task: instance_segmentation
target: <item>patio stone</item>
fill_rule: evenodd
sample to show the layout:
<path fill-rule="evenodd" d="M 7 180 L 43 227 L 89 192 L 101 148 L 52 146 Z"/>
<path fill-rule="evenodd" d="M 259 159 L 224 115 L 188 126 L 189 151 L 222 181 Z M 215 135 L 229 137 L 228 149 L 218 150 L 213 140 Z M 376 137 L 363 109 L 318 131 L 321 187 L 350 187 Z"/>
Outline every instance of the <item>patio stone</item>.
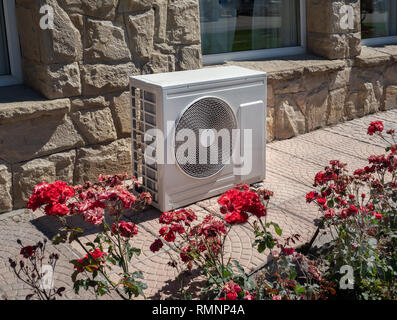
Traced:
<path fill-rule="evenodd" d="M 330 160 L 335 159 L 348 163 L 348 168 L 352 169 L 366 165 L 366 158 L 373 154 L 383 153 L 382 142 L 375 137 L 366 135 L 366 130 L 370 121 L 381 120 L 388 126 L 397 127 L 397 110 L 392 110 L 371 115 L 325 129 L 322 129 L 287 140 L 267 144 L 267 177 L 260 185 L 275 192 L 269 206 L 266 219 L 277 223 L 283 231 L 282 240 L 297 233 L 302 237 L 290 246 L 298 246 L 310 240 L 317 229 L 313 221 L 321 215 L 316 205 L 306 203 L 305 194 L 312 189 L 314 174 L 322 169 Z M 142 212 L 127 215 L 127 219 L 137 224 L 140 232 L 131 242 L 132 245 L 141 249 L 143 254 L 133 257 L 129 269 L 142 271 L 148 287 L 145 293 L 147 299 L 163 299 L 177 296 L 183 278 L 183 287 L 197 299 L 205 279 L 196 268 L 183 272 L 183 276 L 176 278 L 184 268 L 176 269 L 167 264 L 171 256 L 178 261 L 178 255 L 173 244 L 166 243 L 159 252 L 153 253 L 149 250 L 149 246 L 157 237 L 160 226 L 158 219 L 161 213 L 152 207 Z M 25 244 L 32 244 L 44 237 L 50 239 L 54 236 L 60 225 L 54 218 L 45 216 L 37 211 L 33 215 L 25 210 L 18 210 L 13 212 L 0 215 L 0 240 L 3 245 L 0 249 L 0 297 L 7 295 L 9 299 L 23 299 L 29 292 L 28 288 L 17 281 L 8 265 L 8 257 L 17 257 L 20 247 L 15 243 L 16 239 L 21 238 Z M 247 273 L 257 270 L 267 261 L 268 251 L 260 255 L 252 245 L 254 239 L 252 227 L 248 225 L 232 226 L 225 243 L 225 259 L 237 259 Z M 73 294 L 70 276 L 73 270 L 69 260 L 81 257 L 85 253 L 76 244 L 72 243 L 54 247 L 49 243 L 49 251 L 54 250 L 60 254 L 61 258 L 57 268 L 56 283 L 66 287 L 66 292 L 61 299 L 95 299 L 95 294 L 82 290 L 79 296 Z M 96 163 L 100 170 L 100 156 L 104 156 L 104 161 L 116 161 L 124 156 L 114 156 L 114 150 L 121 148 L 116 141 L 97 150 L 86 148 L 77 155 L 78 169 L 76 178 L 85 180 L 87 167 L 83 165 L 84 157 L 99 157 L 89 163 Z M 66 159 L 74 162 L 73 153 L 59 153 L 58 159 L 53 159 L 49 156 L 41 160 L 52 176 L 69 170 Z M 196 212 L 199 221 L 211 212 L 219 218 L 223 217 L 217 203 L 218 196 L 198 202 L 187 207 Z M 97 228 L 86 223 L 77 217 L 70 220 L 71 225 L 84 227 L 83 241 L 92 241 L 98 232 Z M 114 268 L 111 272 L 111 277 L 115 280 L 119 268 Z M 116 295 L 101 297 L 104 299 L 118 299 Z M 100 174 L 88 168 L 89 175 Z M 255 217 L 250 217 L 250 222 L 254 221 Z"/>

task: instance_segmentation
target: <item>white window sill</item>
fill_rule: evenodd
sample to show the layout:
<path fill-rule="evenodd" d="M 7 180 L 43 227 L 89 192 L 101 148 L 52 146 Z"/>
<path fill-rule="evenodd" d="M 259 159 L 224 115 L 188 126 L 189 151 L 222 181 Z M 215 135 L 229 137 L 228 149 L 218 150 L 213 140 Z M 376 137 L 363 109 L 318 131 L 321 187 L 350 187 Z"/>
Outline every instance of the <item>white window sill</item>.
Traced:
<path fill-rule="evenodd" d="M 287 47 L 285 48 L 278 48 L 272 49 L 256 50 L 236 52 L 206 55 L 203 56 L 203 65 L 208 65 L 221 64 L 228 61 L 244 61 L 251 60 L 266 59 L 294 55 L 298 55 L 306 53 L 306 48 L 300 47 Z"/>
<path fill-rule="evenodd" d="M 366 46 L 371 46 L 388 45 L 397 44 L 397 36 L 391 36 L 387 37 L 381 37 L 365 39 L 362 40 L 362 44 Z"/>

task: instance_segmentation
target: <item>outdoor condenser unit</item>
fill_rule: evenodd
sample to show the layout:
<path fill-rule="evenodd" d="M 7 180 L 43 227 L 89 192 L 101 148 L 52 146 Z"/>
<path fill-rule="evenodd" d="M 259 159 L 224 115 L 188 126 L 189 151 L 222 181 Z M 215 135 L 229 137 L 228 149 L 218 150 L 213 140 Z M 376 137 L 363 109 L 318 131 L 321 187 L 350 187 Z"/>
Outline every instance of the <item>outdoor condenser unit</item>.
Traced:
<path fill-rule="evenodd" d="M 142 180 L 143 189 L 153 195 L 153 205 L 162 211 L 169 211 L 220 194 L 240 183 L 253 183 L 263 180 L 265 176 L 266 110 L 266 73 L 233 66 L 174 72 L 130 77 L 130 86 L 132 102 L 132 134 L 133 174 Z"/>

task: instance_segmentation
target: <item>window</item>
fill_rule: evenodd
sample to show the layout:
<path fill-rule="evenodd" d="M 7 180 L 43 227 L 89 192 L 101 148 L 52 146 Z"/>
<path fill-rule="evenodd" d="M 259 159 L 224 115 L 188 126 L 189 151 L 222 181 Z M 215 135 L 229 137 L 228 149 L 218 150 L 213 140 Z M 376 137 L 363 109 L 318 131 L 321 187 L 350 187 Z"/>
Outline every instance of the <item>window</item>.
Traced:
<path fill-rule="evenodd" d="M 15 0 L 0 0 L 0 86 L 14 85 L 22 82 L 22 78 L 19 43 L 16 25 L 15 10 Z"/>
<path fill-rule="evenodd" d="M 302 53 L 304 52 L 305 24 L 305 0 L 200 0 L 201 37 L 202 43 L 202 50 L 204 57 L 204 64 L 214 64 L 229 60 L 251 59 Z"/>
<path fill-rule="evenodd" d="M 361 15 L 362 37 L 364 44 L 372 45 L 391 43 L 397 42 L 397 1 L 393 0 L 361 0 Z"/>

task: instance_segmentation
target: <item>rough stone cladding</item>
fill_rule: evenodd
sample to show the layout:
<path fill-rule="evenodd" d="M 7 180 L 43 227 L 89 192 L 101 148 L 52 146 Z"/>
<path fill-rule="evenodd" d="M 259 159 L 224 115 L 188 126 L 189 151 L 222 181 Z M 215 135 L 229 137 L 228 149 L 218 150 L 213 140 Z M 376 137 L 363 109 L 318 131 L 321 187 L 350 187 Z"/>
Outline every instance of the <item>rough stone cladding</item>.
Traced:
<path fill-rule="evenodd" d="M 25 84 L 35 89 L 36 93 L 25 87 L 0 88 L 0 213 L 24 207 L 35 184 L 45 181 L 63 180 L 75 184 L 96 179 L 101 172 L 106 174 L 131 172 L 131 122 L 128 75 L 202 68 L 198 0 L 16 0 L 17 16 L 25 78 Z M 383 110 L 397 108 L 397 46 L 385 46 L 377 48 L 361 47 L 361 42 L 343 40 L 337 45 L 327 41 L 331 36 L 352 37 L 360 30 L 358 25 L 348 32 L 332 28 L 341 3 L 351 3 L 357 13 L 356 1 L 331 1 L 307 0 L 308 49 L 316 54 L 264 61 L 227 62 L 268 72 L 267 141 L 287 139 L 320 128 Z M 55 9 L 54 30 L 42 30 L 39 26 L 39 8 L 47 3 Z"/>

